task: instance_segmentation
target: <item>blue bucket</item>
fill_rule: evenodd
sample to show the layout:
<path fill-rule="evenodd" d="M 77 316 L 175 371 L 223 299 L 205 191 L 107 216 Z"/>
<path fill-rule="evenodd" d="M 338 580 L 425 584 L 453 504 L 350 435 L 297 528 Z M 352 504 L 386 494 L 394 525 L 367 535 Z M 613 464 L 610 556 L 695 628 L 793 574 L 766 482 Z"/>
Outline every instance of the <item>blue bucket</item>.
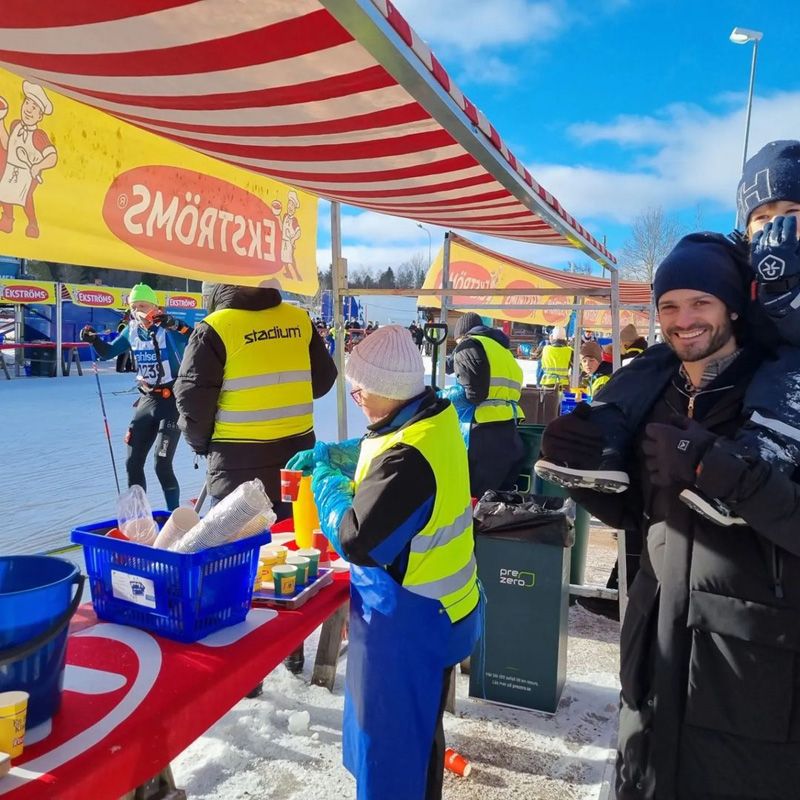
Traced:
<path fill-rule="evenodd" d="M 77 567 L 64 559 L 47 556 L 0 556 L 0 691 L 23 690 L 30 694 L 27 715 L 27 727 L 32 728 L 51 718 L 60 707 L 66 652 L 66 642 L 69 622 L 80 601 L 84 580 Z M 73 586 L 78 588 L 72 596 Z"/>

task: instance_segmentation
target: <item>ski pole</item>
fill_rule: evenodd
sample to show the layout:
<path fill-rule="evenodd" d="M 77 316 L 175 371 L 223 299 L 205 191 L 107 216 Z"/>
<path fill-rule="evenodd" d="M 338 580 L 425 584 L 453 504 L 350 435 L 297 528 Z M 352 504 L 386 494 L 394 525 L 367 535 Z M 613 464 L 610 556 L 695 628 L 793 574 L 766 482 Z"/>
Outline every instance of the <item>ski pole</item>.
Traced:
<path fill-rule="evenodd" d="M 109 425 L 106 412 L 102 390 L 97 367 L 97 362 L 93 360 L 93 369 L 97 384 L 105 430 L 110 453 L 115 482 L 118 494 L 120 494 L 120 487 L 111 438 Z"/>
<path fill-rule="evenodd" d="M 198 496 L 195 501 L 194 506 L 194 511 L 199 514 L 201 509 L 207 496 L 208 485 L 206 480 Z"/>

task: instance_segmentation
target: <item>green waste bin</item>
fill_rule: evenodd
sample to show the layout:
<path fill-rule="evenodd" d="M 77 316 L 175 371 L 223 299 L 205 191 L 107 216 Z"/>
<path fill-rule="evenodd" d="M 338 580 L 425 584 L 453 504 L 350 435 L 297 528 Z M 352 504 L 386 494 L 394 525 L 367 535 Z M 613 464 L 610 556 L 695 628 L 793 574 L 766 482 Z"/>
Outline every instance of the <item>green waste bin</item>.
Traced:
<path fill-rule="evenodd" d="M 497 527 L 487 530 L 483 527 L 480 516 L 485 500 L 476 508 L 475 552 L 479 577 L 486 597 L 482 634 L 471 656 L 469 696 L 496 703 L 554 713 L 558 706 L 566 678 L 569 594 L 569 549 L 573 536 L 573 529 L 563 511 L 564 498 L 527 496 L 538 506 L 520 523 L 508 519 L 507 510 L 498 509 L 499 513 L 488 512 L 487 519 Z"/>
<path fill-rule="evenodd" d="M 544 425 L 520 425 L 518 429 L 525 451 L 523 466 L 516 484 L 520 491 L 540 495 L 558 497 L 567 497 L 566 492 L 562 487 L 544 480 L 534 474 L 533 465 L 539 456 Z M 583 586 L 588 547 L 590 515 L 583 507 L 577 505 L 575 524 L 575 542 L 572 548 L 570 563 L 570 583 Z"/>

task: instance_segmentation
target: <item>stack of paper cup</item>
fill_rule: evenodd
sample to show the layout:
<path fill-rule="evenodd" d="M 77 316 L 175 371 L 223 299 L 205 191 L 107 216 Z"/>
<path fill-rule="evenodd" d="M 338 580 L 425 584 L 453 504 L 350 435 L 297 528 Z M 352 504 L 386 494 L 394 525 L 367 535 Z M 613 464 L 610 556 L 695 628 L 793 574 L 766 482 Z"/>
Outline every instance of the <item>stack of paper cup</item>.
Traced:
<path fill-rule="evenodd" d="M 271 511 L 272 505 L 260 480 L 256 479 L 242 484 L 211 509 L 205 517 L 173 545 L 169 549 L 178 552 L 194 552 L 235 540 L 242 529 L 249 525 L 256 517 L 265 516 Z"/>
<path fill-rule="evenodd" d="M 193 509 L 186 507 L 179 507 L 173 511 L 171 515 L 161 530 L 153 543 L 153 547 L 168 549 L 196 525 L 200 522 L 200 517 Z"/>

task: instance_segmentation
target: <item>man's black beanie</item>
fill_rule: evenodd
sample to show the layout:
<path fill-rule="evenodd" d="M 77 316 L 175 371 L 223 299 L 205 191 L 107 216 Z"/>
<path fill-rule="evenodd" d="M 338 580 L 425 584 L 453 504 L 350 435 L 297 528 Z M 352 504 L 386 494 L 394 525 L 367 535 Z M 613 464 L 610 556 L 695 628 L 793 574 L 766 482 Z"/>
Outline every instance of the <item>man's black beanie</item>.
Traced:
<path fill-rule="evenodd" d="M 746 162 L 737 192 L 737 207 L 740 224 L 746 227 L 750 215 L 755 209 L 767 203 L 783 200 L 800 203 L 800 141 L 792 140 L 779 140 L 767 144 Z"/>
<path fill-rule="evenodd" d="M 472 328 L 483 325 L 483 320 L 476 312 L 467 312 L 460 317 L 454 324 L 453 333 L 454 338 L 457 339 L 467 334 Z"/>
<path fill-rule="evenodd" d="M 654 303 L 658 303 L 662 295 L 672 290 L 687 289 L 710 294 L 720 299 L 731 311 L 742 312 L 747 302 L 749 282 L 746 256 L 738 246 L 724 235 L 711 232 L 698 232 L 683 237 L 661 263 L 655 273 L 653 284 Z"/>

